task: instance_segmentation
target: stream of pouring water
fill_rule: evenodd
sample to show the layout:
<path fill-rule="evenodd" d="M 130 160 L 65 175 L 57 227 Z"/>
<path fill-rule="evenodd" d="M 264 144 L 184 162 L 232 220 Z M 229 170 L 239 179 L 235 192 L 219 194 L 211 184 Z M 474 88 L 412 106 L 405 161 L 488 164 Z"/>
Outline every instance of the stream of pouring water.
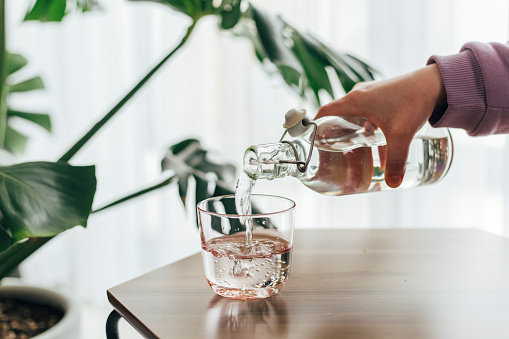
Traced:
<path fill-rule="evenodd" d="M 250 199 L 251 193 L 255 185 L 256 181 L 250 178 L 246 173 L 242 172 L 239 177 L 236 188 L 235 195 L 235 203 L 237 212 L 240 216 L 239 220 L 241 224 L 245 226 L 246 230 L 245 237 L 245 244 L 246 254 L 251 249 L 252 243 L 253 219 L 248 216 L 252 214 L 251 200 Z"/>

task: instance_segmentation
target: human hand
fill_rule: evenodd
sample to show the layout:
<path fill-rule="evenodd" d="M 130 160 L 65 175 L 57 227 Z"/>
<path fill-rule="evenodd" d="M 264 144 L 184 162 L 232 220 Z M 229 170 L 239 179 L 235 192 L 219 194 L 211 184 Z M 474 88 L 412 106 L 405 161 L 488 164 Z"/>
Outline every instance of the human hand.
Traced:
<path fill-rule="evenodd" d="M 385 180 L 388 186 L 395 188 L 401 184 L 405 171 L 410 144 L 414 136 L 430 117 L 435 107 L 446 104 L 446 94 L 442 79 L 437 65 L 433 64 L 412 72 L 391 79 L 359 83 L 347 95 L 320 108 L 315 119 L 330 115 L 341 116 L 361 116 L 367 119 L 381 129 L 385 136 L 387 143 L 387 158 L 385 166 Z"/>

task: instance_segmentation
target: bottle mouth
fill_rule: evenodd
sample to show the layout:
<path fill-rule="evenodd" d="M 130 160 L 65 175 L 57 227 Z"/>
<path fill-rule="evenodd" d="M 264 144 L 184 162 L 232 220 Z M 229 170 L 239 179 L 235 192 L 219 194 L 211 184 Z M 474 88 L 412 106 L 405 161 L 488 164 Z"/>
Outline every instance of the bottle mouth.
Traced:
<path fill-rule="evenodd" d="M 243 160 L 243 171 L 252 179 L 256 179 L 260 171 L 260 160 L 256 150 L 256 146 L 250 146 L 245 152 Z"/>
<path fill-rule="evenodd" d="M 295 160 L 295 152 L 289 144 L 282 142 L 280 143 L 273 143 L 257 145 L 253 145 L 246 150 L 243 160 L 243 170 L 250 178 L 255 180 L 262 179 L 272 180 L 273 179 L 289 175 L 296 166 L 288 160 Z"/>

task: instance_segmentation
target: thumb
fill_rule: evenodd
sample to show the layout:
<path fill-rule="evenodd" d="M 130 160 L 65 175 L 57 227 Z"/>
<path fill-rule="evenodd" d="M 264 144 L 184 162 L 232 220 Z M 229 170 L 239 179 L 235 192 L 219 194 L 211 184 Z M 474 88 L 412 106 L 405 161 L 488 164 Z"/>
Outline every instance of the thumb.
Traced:
<path fill-rule="evenodd" d="M 385 180 L 388 186 L 395 188 L 401 185 L 405 173 L 408 154 L 411 140 L 404 140 L 400 138 L 395 139 L 387 139 L 387 157 L 385 169 Z"/>
<path fill-rule="evenodd" d="M 352 99 L 351 101 L 347 95 L 343 97 L 335 100 L 319 108 L 319 109 L 314 119 L 318 119 L 325 116 L 336 116 L 355 115 L 359 112 L 354 104 L 353 106 Z"/>
<path fill-rule="evenodd" d="M 373 82 L 360 82 L 355 85 L 352 90 L 345 95 L 321 107 L 320 108 L 315 118 L 316 119 L 326 116 L 348 116 L 357 115 L 364 116 L 361 113 L 365 112 L 368 107 L 367 103 L 373 100 L 371 97 L 370 92 L 362 89 L 369 89 Z"/>

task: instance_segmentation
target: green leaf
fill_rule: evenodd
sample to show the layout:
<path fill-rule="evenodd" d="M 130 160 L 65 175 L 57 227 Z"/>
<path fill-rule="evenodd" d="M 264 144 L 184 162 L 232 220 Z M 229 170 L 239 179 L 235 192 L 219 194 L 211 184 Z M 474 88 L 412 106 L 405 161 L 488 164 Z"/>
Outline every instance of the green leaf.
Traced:
<path fill-rule="evenodd" d="M 81 10 L 81 12 L 85 12 L 89 11 L 100 10 L 102 9 L 102 6 L 95 0 L 77 0 L 77 1 L 76 5 L 77 9 Z"/>
<path fill-rule="evenodd" d="M 32 122 L 40 126 L 50 132 L 52 131 L 52 128 L 50 116 L 48 114 L 40 113 L 35 113 L 23 112 L 9 109 L 7 112 L 7 116 L 10 117 L 18 117 Z"/>
<path fill-rule="evenodd" d="M 33 90 L 44 89 L 44 85 L 42 79 L 38 76 L 37 76 L 22 82 L 12 85 L 8 88 L 10 93 L 20 92 L 24 92 Z"/>
<path fill-rule="evenodd" d="M 349 57 L 355 62 L 362 66 L 363 68 L 369 75 L 373 80 L 375 79 L 375 75 L 380 76 L 382 76 L 381 75 L 380 71 L 379 71 L 360 59 L 356 58 L 358 57 L 353 56 L 348 53 L 344 53 L 345 55 Z"/>
<path fill-rule="evenodd" d="M 170 147 L 165 157 L 162 162 L 162 170 L 173 170 L 178 178 L 179 194 L 184 204 L 187 203 L 186 198 L 188 194 L 188 182 L 191 177 L 195 179 L 196 185 L 195 195 L 197 202 L 212 196 L 208 191 L 209 185 L 215 185 L 217 190 L 218 185 L 228 190 L 235 177 L 235 166 L 228 164 L 222 164 L 211 159 L 207 150 L 203 149 L 199 141 L 195 139 L 187 139 Z"/>
<path fill-rule="evenodd" d="M 220 8 L 221 10 L 221 29 L 230 29 L 234 27 L 239 21 L 241 17 L 241 0 L 223 0 Z"/>
<path fill-rule="evenodd" d="M 46 237 L 55 235 L 77 225 L 86 226 L 96 188 L 95 167 L 91 166 L 80 167 L 72 166 L 66 163 L 33 162 L 4 167 L 0 167 L 0 209 L 5 221 L 4 226 L 9 228 L 13 238 L 13 243 L 28 237 Z"/>
<path fill-rule="evenodd" d="M 331 58 L 330 62 L 334 68 L 344 90 L 347 93 L 352 90 L 355 85 L 359 82 L 364 81 L 358 77 L 355 73 L 351 72 L 351 69 L 340 59 Z"/>
<path fill-rule="evenodd" d="M 208 189 L 209 185 L 208 180 L 205 180 L 198 176 L 193 176 L 195 180 L 196 184 L 195 191 L 195 206 L 199 202 L 204 200 L 212 196 L 208 191 Z M 196 214 L 196 225 L 198 225 L 198 214 Z"/>
<path fill-rule="evenodd" d="M 361 78 L 354 72 L 351 69 L 345 62 L 342 57 L 341 54 L 333 50 L 321 42 L 317 39 L 309 35 L 307 35 L 306 41 L 309 48 L 314 50 L 316 55 L 320 53 L 322 60 L 325 59 L 327 64 L 331 66 L 335 69 L 337 75 L 345 92 L 349 92 L 353 87 L 357 83 L 361 81 L 366 80 Z"/>
<path fill-rule="evenodd" d="M 0 225 L 0 251 L 2 251 L 2 249 L 5 249 L 12 245 L 13 241 L 11 236 L 7 229 L 6 229 Z"/>
<path fill-rule="evenodd" d="M 6 130 L 5 144 L 4 147 L 12 153 L 17 154 L 21 154 L 24 152 L 28 138 L 28 137 L 19 132 L 14 129 L 9 125 L 7 125 Z"/>
<path fill-rule="evenodd" d="M 214 8 L 213 4 L 213 0 L 194 0 L 196 1 L 200 1 L 201 3 L 203 12 L 208 13 L 212 13 L 213 8 Z"/>
<path fill-rule="evenodd" d="M 180 173 L 182 174 L 177 174 L 178 181 L 177 183 L 178 185 L 179 195 L 184 206 L 186 205 L 187 191 L 189 179 L 190 176 L 188 174 L 184 174 Z"/>
<path fill-rule="evenodd" d="M 211 194 L 209 194 L 208 189 L 209 184 L 208 181 L 201 178 L 197 176 L 193 176 L 196 182 L 196 186 L 195 199 L 197 203 L 210 197 L 211 197 Z"/>
<path fill-rule="evenodd" d="M 345 53 L 342 54 L 343 59 L 345 62 L 356 75 L 360 78 L 364 80 L 374 80 L 374 75 L 373 77 L 374 70 L 363 62 L 349 54 Z"/>
<path fill-rule="evenodd" d="M 236 27 L 235 31 L 233 32 L 234 36 L 248 38 L 252 43 L 254 48 L 255 54 L 258 59 L 262 64 L 265 59 L 268 59 L 268 55 L 266 54 L 259 37 L 254 23 L 252 19 L 241 16 L 239 23 Z"/>
<path fill-rule="evenodd" d="M 7 99 L 9 88 L 6 80 L 7 74 L 7 53 L 6 49 L 5 10 L 5 0 L 0 0 L 0 148 L 4 147 L 4 143 L 7 121 Z"/>
<path fill-rule="evenodd" d="M 333 98 L 337 97 L 339 93 L 333 93 L 333 83 L 327 71 L 328 66 L 333 68 L 338 76 L 340 84 L 346 92 L 350 91 L 357 82 L 372 80 L 377 71 L 361 60 L 347 53 L 340 53 L 329 47 L 318 39 L 306 33 L 302 33 L 287 23 L 280 17 L 271 16 L 250 4 L 249 9 L 241 14 L 241 18 L 234 32 L 235 35 L 249 38 L 253 44 L 257 58 L 264 64 L 267 59 L 274 64 L 285 80 L 300 96 L 312 99 L 317 106 L 321 105 L 319 96 L 319 92 L 324 90 Z M 308 97 L 308 93 L 313 93 L 312 98 Z"/>
<path fill-rule="evenodd" d="M 29 8 L 25 17 L 24 21 L 35 20 L 43 22 L 60 22 L 69 12 L 74 11 L 85 12 L 103 9 L 97 0 L 35 0 L 31 0 L 32 4 Z M 70 6 L 66 3 L 69 1 Z"/>
<path fill-rule="evenodd" d="M 292 51 L 290 45 L 291 41 L 286 36 L 288 32 L 288 28 L 285 22 L 279 17 L 273 16 L 265 13 L 261 10 L 251 5 L 253 18 L 258 32 L 258 36 L 264 51 L 270 60 L 280 71 L 287 83 L 292 86 L 299 86 L 299 80 L 304 71 L 302 65 Z"/>
<path fill-rule="evenodd" d="M 368 65 L 359 59 L 349 54 L 337 52 L 312 36 L 308 35 L 307 43 L 322 54 L 327 59 L 329 63 L 336 71 L 344 89 L 347 93 L 352 89 L 355 84 L 362 81 L 367 81 L 374 80 L 374 77 L 378 72 Z"/>
<path fill-rule="evenodd" d="M 192 145 L 198 143 L 199 145 L 199 141 L 196 139 L 186 139 L 174 145 L 170 146 L 169 151 L 171 151 L 175 155 L 180 153 L 191 146 Z M 164 170 L 164 166 L 163 164 L 163 168 Z"/>
<path fill-rule="evenodd" d="M 307 79 L 307 83 L 311 88 L 315 94 L 318 105 L 321 106 L 319 95 L 319 91 L 322 89 L 326 90 L 333 99 L 334 95 L 330 81 L 325 68 L 328 64 L 319 51 L 313 49 L 307 42 L 305 36 L 294 30 L 292 37 L 294 44 L 293 50 L 303 66 Z"/>
<path fill-rule="evenodd" d="M 16 72 L 22 68 L 27 65 L 28 61 L 22 55 L 18 54 L 7 53 L 6 57 L 7 61 L 7 75 L 10 75 Z"/>
<path fill-rule="evenodd" d="M 213 196 L 217 196 L 228 195 L 236 194 L 234 190 L 227 187 L 221 186 L 217 185 L 219 186 L 216 186 Z M 233 211 L 236 211 L 236 207 L 235 210 Z M 232 212 L 235 213 L 237 212 Z"/>
<path fill-rule="evenodd" d="M 36 0 L 35 4 L 29 10 L 26 15 L 24 19 L 25 21 L 32 20 L 36 20 L 44 22 L 58 21 L 62 20 L 66 13 L 66 0 Z"/>

